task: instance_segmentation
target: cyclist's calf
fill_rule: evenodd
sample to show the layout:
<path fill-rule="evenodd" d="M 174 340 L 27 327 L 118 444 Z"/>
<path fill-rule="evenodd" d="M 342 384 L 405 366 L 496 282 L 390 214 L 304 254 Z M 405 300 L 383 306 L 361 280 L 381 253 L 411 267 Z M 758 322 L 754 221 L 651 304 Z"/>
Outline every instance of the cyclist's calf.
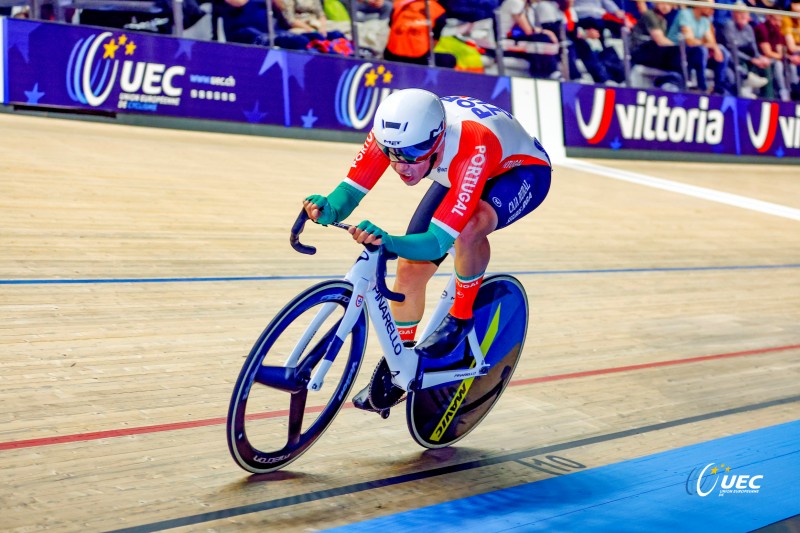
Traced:
<path fill-rule="evenodd" d="M 415 261 L 399 258 L 397 266 L 397 276 L 393 290 L 405 295 L 406 299 L 402 302 L 392 302 L 392 310 L 396 321 L 408 323 L 420 321 L 424 312 L 425 298 L 425 292 L 427 284 L 438 268 L 437 264 L 427 261 Z"/>

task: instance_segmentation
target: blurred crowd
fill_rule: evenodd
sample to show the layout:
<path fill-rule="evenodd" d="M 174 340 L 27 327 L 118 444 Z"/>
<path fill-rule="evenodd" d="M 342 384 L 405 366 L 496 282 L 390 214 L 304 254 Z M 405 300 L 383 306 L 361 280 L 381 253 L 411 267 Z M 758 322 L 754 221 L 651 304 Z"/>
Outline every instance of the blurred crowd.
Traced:
<path fill-rule="evenodd" d="M 666 90 L 781 100 L 800 100 L 800 0 L 707 0 L 685 7 L 669 3 L 621 0 L 400 0 L 182 0 L 178 24 L 187 36 L 230 42 L 427 65 L 483 73 L 501 73 L 617 86 L 654 87 Z M 36 18 L 60 18 L 77 23 L 160 33 L 174 33 L 177 14 L 171 0 L 137 1 L 135 9 L 127 9 L 121 1 L 85 0 L 79 4 L 58 0 L 61 4 L 44 4 Z M 30 8 L 21 1 L 21 6 L 4 8 L 0 14 L 22 17 L 31 16 Z M 744 8 L 762 8 L 751 13 Z M 719 10 L 722 3 L 733 7 Z"/>

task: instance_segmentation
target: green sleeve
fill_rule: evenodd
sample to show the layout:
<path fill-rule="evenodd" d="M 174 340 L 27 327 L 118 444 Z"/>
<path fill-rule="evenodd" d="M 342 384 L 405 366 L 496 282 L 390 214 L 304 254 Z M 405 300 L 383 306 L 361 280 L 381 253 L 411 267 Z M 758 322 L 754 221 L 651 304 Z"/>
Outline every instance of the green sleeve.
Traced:
<path fill-rule="evenodd" d="M 452 236 L 431 222 L 427 232 L 423 233 L 403 236 L 386 236 L 384 240 L 387 249 L 401 257 L 413 260 L 435 260 L 445 255 L 453 244 L 455 240 Z"/>
<path fill-rule="evenodd" d="M 336 213 L 336 220 L 341 221 L 347 218 L 358 205 L 365 194 L 345 182 L 341 182 L 327 197 L 329 203 Z"/>

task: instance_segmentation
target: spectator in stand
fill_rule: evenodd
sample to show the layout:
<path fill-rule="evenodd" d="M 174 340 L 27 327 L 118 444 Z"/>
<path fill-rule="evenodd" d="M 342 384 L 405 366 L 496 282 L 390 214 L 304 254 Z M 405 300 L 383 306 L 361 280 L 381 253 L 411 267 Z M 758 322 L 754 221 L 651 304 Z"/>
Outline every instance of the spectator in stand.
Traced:
<path fill-rule="evenodd" d="M 615 49 L 605 46 L 602 31 L 598 26 L 604 26 L 603 22 L 598 23 L 594 18 L 586 18 L 583 22 L 587 27 L 582 26 L 577 11 L 574 6 L 575 0 L 559 0 L 560 4 L 565 15 L 567 37 L 570 42 L 570 55 L 569 70 L 571 79 L 579 79 L 581 74 L 577 67 L 576 59 L 580 59 L 595 83 L 604 84 L 608 83 L 619 84 L 624 82 L 625 77 L 623 64 Z"/>
<path fill-rule="evenodd" d="M 552 32 L 560 39 L 561 35 L 561 29 L 565 21 L 565 14 L 558 2 L 555 0 L 539 0 L 532 3 L 533 16 L 536 23 L 544 29 L 548 29 Z"/>
<path fill-rule="evenodd" d="M 303 11 L 301 16 L 293 15 L 293 24 L 284 17 L 284 0 L 272 1 L 274 20 L 273 34 L 275 45 L 282 48 L 298 50 L 305 50 L 311 48 L 313 43 L 337 41 L 339 45 L 349 42 L 342 33 L 334 31 L 327 32 L 326 21 L 324 16 L 315 20 L 311 18 L 313 10 Z M 267 3 L 263 0 L 225 0 L 220 13 L 223 23 L 226 39 L 231 42 L 269 46 L 269 32 L 267 26 Z"/>
<path fill-rule="evenodd" d="M 725 25 L 730 19 L 731 21 L 733 11 L 722 9 L 715 9 L 712 19 L 713 26 L 716 34 L 718 36 L 722 34 Z M 715 0 L 715 4 L 730 5 L 745 5 L 742 0 Z M 729 51 L 732 51 L 729 47 Z"/>
<path fill-rule="evenodd" d="M 533 3 L 534 20 L 542 29 L 552 32 L 560 43 L 568 43 L 567 34 L 567 27 L 569 26 L 564 8 L 568 8 L 564 0 L 538 0 Z M 566 46 L 568 64 L 570 73 L 573 71 L 578 72 L 575 62 L 576 58 L 574 47 Z M 577 16 L 574 13 L 574 9 L 569 8 L 570 16 L 570 24 L 574 27 Z M 559 59 L 559 69 L 562 76 L 568 74 L 561 71 L 561 63 L 563 59 L 562 55 L 564 51 L 560 44 Z"/>
<path fill-rule="evenodd" d="M 789 0 L 745 0 L 746 4 L 750 7 L 765 9 L 780 10 L 789 10 Z"/>
<path fill-rule="evenodd" d="M 714 0 L 706 0 L 710 6 L 704 7 L 694 7 L 690 9 L 681 9 L 670 26 L 667 36 L 671 41 L 676 42 L 682 37 L 688 47 L 699 47 L 703 52 L 705 59 L 704 64 L 710 66 L 714 73 L 714 87 L 713 92 L 717 94 L 732 94 L 732 85 L 728 77 L 728 65 L 730 61 L 730 54 L 727 49 L 717 43 L 711 22 L 711 17 L 714 11 L 712 5 Z M 697 89 L 702 92 L 708 92 L 707 81 L 705 77 L 705 67 L 697 73 Z"/>
<path fill-rule="evenodd" d="M 114 10 L 104 9 L 100 6 L 96 9 L 81 9 L 79 19 L 81 24 L 165 34 L 171 34 L 173 30 L 173 9 L 172 0 L 155 0 L 153 7 L 145 7 L 128 10 L 123 9 L 122 4 Z M 184 29 L 188 29 L 198 22 L 206 14 L 199 6 L 197 0 L 184 0 L 182 4 L 183 23 Z M 42 8 L 42 18 L 53 20 Z"/>
<path fill-rule="evenodd" d="M 783 17 L 782 30 L 784 34 L 789 62 L 793 70 L 790 87 L 791 98 L 794 100 L 800 100 L 800 80 L 798 80 L 798 70 L 800 70 L 800 18 L 792 17 Z M 791 4 L 791 11 L 800 14 L 800 0 Z"/>
<path fill-rule="evenodd" d="M 422 0 L 395 0 L 390 20 L 390 28 L 388 41 L 383 56 L 387 60 L 423 65 L 427 65 L 430 51 L 429 26 L 426 15 L 426 2 Z M 430 15 L 433 25 L 433 36 L 434 46 L 440 37 L 446 21 L 445 10 L 436 0 L 429 0 L 428 4 Z M 456 58 L 452 54 L 434 53 L 436 66 L 451 68 L 456 67 Z"/>
<path fill-rule="evenodd" d="M 620 38 L 621 32 L 621 28 L 624 24 L 631 28 L 633 23 L 622 9 L 612 0 L 574 0 L 574 8 L 578 18 L 578 24 L 585 29 L 596 30 L 599 34 L 598 38 L 605 47 L 604 29 L 608 29 L 614 37 Z"/>
<path fill-rule="evenodd" d="M 685 89 L 686 83 L 683 74 L 682 59 L 679 44 L 667 38 L 668 16 L 674 9 L 673 4 L 658 2 L 650 9 L 643 13 L 631 32 L 631 57 L 632 63 L 646 66 L 673 73 L 655 81 L 656 86 L 661 86 L 667 84 L 675 84 L 681 89 Z M 688 70 L 698 72 L 703 68 L 704 56 L 701 48 L 697 47 L 691 48 L 686 48 Z"/>
<path fill-rule="evenodd" d="M 773 87 L 779 98 L 784 101 L 789 101 L 791 95 L 788 77 L 793 72 L 796 77 L 796 68 L 792 69 L 787 73 L 784 63 L 784 56 L 786 52 L 786 40 L 781 30 L 781 17 L 777 15 L 766 15 L 765 21 L 755 27 L 755 36 L 760 50 L 763 55 L 772 60 Z M 790 67 L 795 66 L 790 63 Z"/>
<path fill-rule="evenodd" d="M 327 36 L 330 29 L 340 33 L 349 29 L 349 23 L 335 23 L 328 21 L 323 9 L 322 0 L 279 0 L 274 3 L 280 10 L 282 16 L 281 20 L 287 25 L 290 32 L 301 34 L 311 34 L 315 33 Z"/>
<path fill-rule="evenodd" d="M 559 39 L 552 31 L 535 26 L 532 22 L 534 15 L 532 7 L 532 0 L 505 0 L 499 9 L 499 34 L 520 44 L 520 48 L 523 56 L 530 64 L 530 73 L 532 77 L 543 78 L 549 78 L 558 72 Z"/>
<path fill-rule="evenodd" d="M 370 19 L 389 20 L 392 9 L 392 0 L 356 0 L 355 20 L 358 22 L 363 22 Z M 343 0 L 343 4 L 347 9 L 350 14 L 350 0 Z"/>
<path fill-rule="evenodd" d="M 451 18 L 456 19 L 462 22 L 476 22 L 480 20 L 490 19 L 494 19 L 494 13 L 500 6 L 502 0 L 444 0 L 440 3 L 445 9 L 447 13 L 447 18 Z"/>
<path fill-rule="evenodd" d="M 750 23 L 751 19 L 750 13 L 745 11 L 735 11 L 729 20 L 724 25 L 722 34 L 724 42 L 733 56 L 732 64 L 733 68 L 737 68 L 740 74 L 741 84 L 739 95 L 750 99 L 756 96 L 755 91 L 768 84 L 767 71 L 772 61 L 760 53 L 753 28 Z M 744 6 L 742 2 L 736 4 Z M 766 97 L 772 97 L 768 93 Z"/>

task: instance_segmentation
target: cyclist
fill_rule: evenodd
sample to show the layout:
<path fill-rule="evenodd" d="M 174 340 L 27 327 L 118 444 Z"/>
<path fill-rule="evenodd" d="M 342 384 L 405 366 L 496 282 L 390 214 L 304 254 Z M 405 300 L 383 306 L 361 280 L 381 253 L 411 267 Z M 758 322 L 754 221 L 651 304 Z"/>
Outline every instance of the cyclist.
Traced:
<path fill-rule="evenodd" d="M 399 256 L 394 290 L 406 295 L 405 302 L 391 304 L 400 338 L 407 345 L 413 345 L 417 326 L 423 316 L 426 285 L 455 243 L 456 296 L 450 312 L 432 334 L 415 348 L 422 357 L 440 357 L 451 353 L 466 336 L 473 325 L 472 307 L 490 259 L 489 234 L 522 218 L 541 204 L 549 190 L 552 170 L 549 157 L 537 139 L 531 137 L 510 113 L 489 103 L 465 96 L 440 97 L 422 89 L 406 89 L 393 92 L 378 107 L 371 132 L 353 162 L 347 176 L 328 196 L 312 195 L 303 200 L 305 209 L 311 219 L 323 225 L 346 219 L 390 165 L 406 185 L 415 186 L 425 177 L 433 181 L 412 218 L 405 236 L 391 235 L 366 219 L 349 230 L 357 242 L 379 244 Z M 404 391 L 392 384 L 388 366 L 383 358 L 374 372 L 370 385 L 352 399 L 358 408 L 380 412 L 402 401 Z"/>

